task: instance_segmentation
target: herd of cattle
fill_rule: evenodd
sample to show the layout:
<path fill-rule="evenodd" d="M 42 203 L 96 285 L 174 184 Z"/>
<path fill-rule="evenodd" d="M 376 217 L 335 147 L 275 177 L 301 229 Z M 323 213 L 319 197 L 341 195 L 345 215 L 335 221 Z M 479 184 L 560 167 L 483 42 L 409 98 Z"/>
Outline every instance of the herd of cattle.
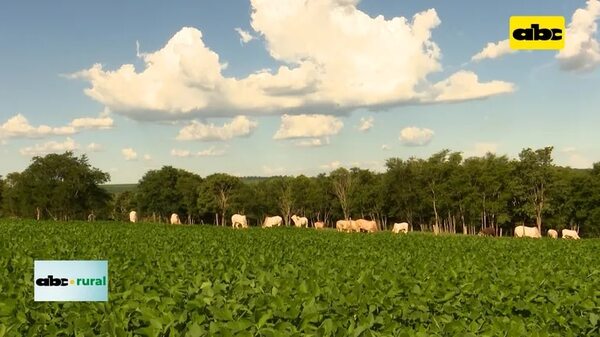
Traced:
<path fill-rule="evenodd" d="M 357 220 L 338 220 L 336 223 L 336 230 L 344 232 L 374 232 L 378 231 L 377 223 L 372 220 L 359 219 Z M 542 238 L 541 234 L 537 227 L 530 227 L 521 225 L 515 227 L 514 234 L 515 237 L 519 237 Z M 232 228 L 249 228 L 247 219 L 245 215 L 235 214 L 231 217 Z M 283 218 L 279 216 L 268 217 L 267 215 L 262 225 L 263 228 L 283 226 Z M 293 215 L 291 218 L 294 223 L 295 227 L 303 228 L 309 228 L 309 218 Z M 408 233 L 410 229 L 408 222 L 402 222 L 393 224 L 392 233 Z M 580 239 L 577 230 L 562 229 L 561 233 L 563 239 Z M 495 236 L 496 232 L 492 227 L 482 229 L 479 233 L 480 236 Z M 170 218 L 170 224 L 182 224 L 177 213 L 173 213 Z M 130 222 L 136 223 L 138 220 L 137 211 L 131 211 L 129 215 Z M 558 232 L 553 229 L 548 229 L 547 236 L 554 239 L 558 239 Z M 319 221 L 313 223 L 315 229 L 324 229 L 326 223 Z"/>

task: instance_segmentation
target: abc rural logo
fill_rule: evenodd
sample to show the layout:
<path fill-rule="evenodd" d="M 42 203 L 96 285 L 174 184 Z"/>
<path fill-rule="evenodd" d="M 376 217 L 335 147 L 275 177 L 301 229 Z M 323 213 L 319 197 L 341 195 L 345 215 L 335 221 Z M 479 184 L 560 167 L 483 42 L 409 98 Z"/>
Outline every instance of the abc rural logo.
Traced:
<path fill-rule="evenodd" d="M 57 278 L 52 275 L 48 275 L 47 277 L 43 278 L 38 278 L 35 282 L 37 286 L 67 286 L 71 285 L 82 286 L 106 286 L 106 275 L 101 278 L 79 278 L 75 279 L 63 278 Z"/>
<path fill-rule="evenodd" d="M 511 49 L 530 50 L 556 50 L 564 48 L 565 40 L 565 19 L 561 16 L 510 16 L 509 41 Z"/>

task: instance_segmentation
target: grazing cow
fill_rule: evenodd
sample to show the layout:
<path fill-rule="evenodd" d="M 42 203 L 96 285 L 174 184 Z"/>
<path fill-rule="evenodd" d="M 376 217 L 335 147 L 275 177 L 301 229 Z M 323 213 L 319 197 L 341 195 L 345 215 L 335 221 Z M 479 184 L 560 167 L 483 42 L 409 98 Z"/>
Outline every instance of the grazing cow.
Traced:
<path fill-rule="evenodd" d="M 308 219 L 305 217 L 300 217 L 296 215 L 292 215 L 291 219 L 292 219 L 296 227 L 308 227 Z"/>
<path fill-rule="evenodd" d="M 283 220 L 282 217 L 278 216 L 270 217 L 267 216 L 264 221 L 262 226 L 263 228 L 268 227 L 281 226 Z"/>
<path fill-rule="evenodd" d="M 325 227 L 325 223 L 323 222 L 318 221 L 314 223 L 314 228 L 317 229 L 323 229 Z"/>
<path fill-rule="evenodd" d="M 360 231 L 360 227 L 358 226 L 357 221 L 351 220 L 338 220 L 336 223 L 336 227 L 337 231 L 354 232 L 352 231 L 358 232 Z"/>
<path fill-rule="evenodd" d="M 170 218 L 170 222 L 172 225 L 175 224 L 181 224 L 180 219 L 177 213 L 172 213 L 171 217 Z"/>
<path fill-rule="evenodd" d="M 496 233 L 493 227 L 489 227 L 481 229 L 479 233 L 477 234 L 480 236 L 496 236 Z"/>
<path fill-rule="evenodd" d="M 576 231 L 567 229 L 563 229 L 561 232 L 562 234 L 562 238 L 565 239 L 580 239 L 579 235 L 578 234 Z"/>
<path fill-rule="evenodd" d="M 555 239 L 559 238 L 558 237 L 558 233 L 557 231 L 553 229 L 549 229 L 547 233 L 548 237 Z"/>
<path fill-rule="evenodd" d="M 231 216 L 232 227 L 235 228 L 240 228 L 238 227 L 244 228 L 248 228 L 247 219 L 245 215 L 235 214 Z"/>
<path fill-rule="evenodd" d="M 371 221 L 363 219 L 358 219 L 360 220 L 356 220 L 357 226 L 358 224 L 358 229 L 359 231 L 362 230 L 369 232 L 375 232 L 378 230 L 376 222 L 372 220 Z"/>
<path fill-rule="evenodd" d="M 400 223 L 394 223 L 393 227 L 392 232 L 397 234 L 402 232 L 403 233 L 408 233 L 409 229 L 409 224 L 406 222 L 402 222 Z"/>
<path fill-rule="evenodd" d="M 517 226 L 516 228 L 515 226 L 514 236 L 517 237 L 526 237 L 537 238 L 541 238 L 541 235 L 537 227 Z"/>
<path fill-rule="evenodd" d="M 138 221 L 137 212 L 135 211 L 131 211 L 129 214 L 129 218 L 130 222 L 135 223 Z"/>

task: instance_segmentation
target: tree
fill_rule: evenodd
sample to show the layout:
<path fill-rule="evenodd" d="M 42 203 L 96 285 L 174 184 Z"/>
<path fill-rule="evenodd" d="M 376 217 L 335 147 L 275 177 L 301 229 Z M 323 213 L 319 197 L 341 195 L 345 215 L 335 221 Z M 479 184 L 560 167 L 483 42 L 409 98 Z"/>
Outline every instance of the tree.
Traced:
<path fill-rule="evenodd" d="M 529 148 L 522 150 L 519 155 L 518 171 L 518 177 L 520 177 L 521 184 L 524 191 L 524 196 L 528 202 L 535 217 L 538 229 L 541 233 L 542 218 L 544 210 L 548 203 L 547 196 L 547 192 L 552 184 L 552 171 L 553 173 L 552 153 L 553 147 L 546 147 L 542 149 L 534 150 Z"/>
<path fill-rule="evenodd" d="M 198 208 L 206 212 L 214 212 L 216 225 L 226 226 L 226 213 L 228 212 L 230 205 L 230 199 L 232 195 L 241 185 L 239 178 L 227 174 L 217 173 L 206 177 L 199 189 Z"/>
<path fill-rule="evenodd" d="M 350 218 L 350 194 L 352 190 L 353 186 L 353 181 L 351 173 L 347 169 L 343 168 L 339 168 L 331 172 L 329 176 L 332 182 L 333 191 L 337 198 L 343 214 L 345 220 Z"/>
<path fill-rule="evenodd" d="M 3 205 L 3 200 L 4 188 L 5 182 L 1 175 L 0 176 L 0 216 L 4 215 L 3 214 L 1 205 Z"/>
<path fill-rule="evenodd" d="M 32 159 L 32 163 L 21 173 L 12 173 L 7 176 L 4 207 L 11 215 L 26 217 L 33 217 L 37 219 L 48 218 L 56 220 L 85 219 L 91 213 L 97 213 L 106 209 L 110 198 L 110 194 L 99 186 L 110 179 L 109 174 L 91 166 L 86 156 L 76 157 L 71 151 L 63 154 L 50 154 L 42 157 L 37 156 Z"/>

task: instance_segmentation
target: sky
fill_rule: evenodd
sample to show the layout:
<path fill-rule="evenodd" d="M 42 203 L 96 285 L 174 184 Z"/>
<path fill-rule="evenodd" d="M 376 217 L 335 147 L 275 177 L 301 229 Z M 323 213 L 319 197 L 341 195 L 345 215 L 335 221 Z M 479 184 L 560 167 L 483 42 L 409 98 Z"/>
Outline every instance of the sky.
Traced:
<path fill-rule="evenodd" d="M 600 160 L 600 113 L 600 48 L 597 31 L 600 9 L 600 0 L 529 1 L 511 0 L 499 2 L 480 1 L 352 0 L 111 1 L 55 1 L 0 2 L 0 175 L 25 169 L 34 157 L 68 150 L 87 155 L 92 165 L 110 173 L 112 183 L 136 183 L 146 171 L 170 165 L 205 176 L 220 171 L 240 176 L 313 175 L 352 165 L 381 172 L 388 157 L 425 158 L 443 149 L 461 151 L 466 156 L 480 156 L 490 152 L 515 158 L 522 149 L 554 146 L 554 160 L 557 165 L 585 168 Z M 560 15 L 566 18 L 565 48 L 559 51 L 513 51 L 508 46 L 508 22 L 511 15 Z"/>

